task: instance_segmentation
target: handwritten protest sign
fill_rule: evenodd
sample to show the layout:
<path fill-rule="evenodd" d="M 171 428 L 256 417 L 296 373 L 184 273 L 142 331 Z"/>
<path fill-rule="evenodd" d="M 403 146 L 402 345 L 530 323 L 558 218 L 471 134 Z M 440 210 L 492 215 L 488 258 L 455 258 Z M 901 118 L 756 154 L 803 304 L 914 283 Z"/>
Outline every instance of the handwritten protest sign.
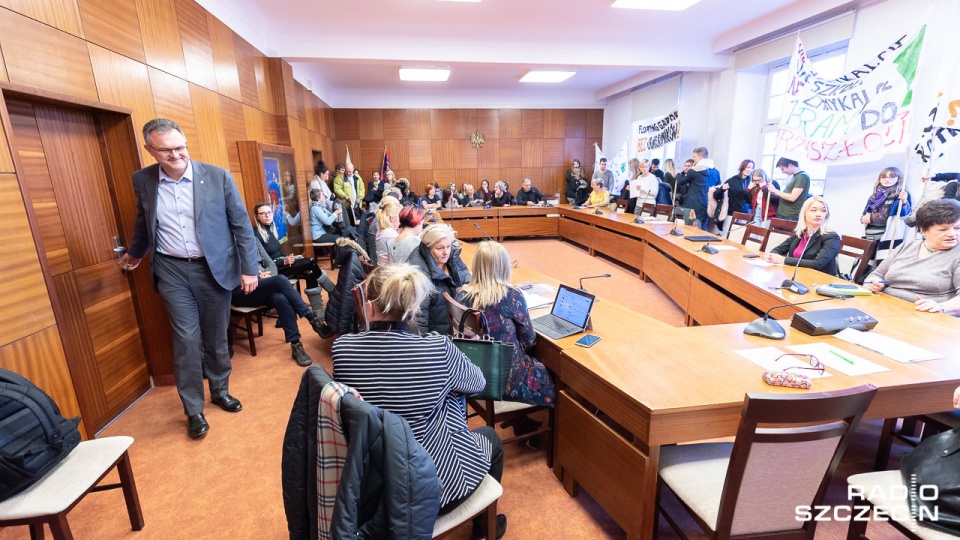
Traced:
<path fill-rule="evenodd" d="M 875 59 L 836 79 L 823 79 L 818 76 L 798 36 L 788 72 L 787 87 L 777 137 L 775 150 L 777 154 L 804 162 L 818 162 L 826 164 L 863 162 L 878 159 L 887 153 L 903 148 L 908 144 L 912 117 L 912 93 L 925 31 L 924 25 L 915 32 L 902 37 L 876 55 Z"/>
<path fill-rule="evenodd" d="M 680 124 L 678 108 L 674 109 L 665 115 L 649 119 L 634 122 L 631 136 L 632 140 L 631 144 L 638 158 L 648 157 L 651 151 L 658 149 L 672 142 L 680 141 Z"/>

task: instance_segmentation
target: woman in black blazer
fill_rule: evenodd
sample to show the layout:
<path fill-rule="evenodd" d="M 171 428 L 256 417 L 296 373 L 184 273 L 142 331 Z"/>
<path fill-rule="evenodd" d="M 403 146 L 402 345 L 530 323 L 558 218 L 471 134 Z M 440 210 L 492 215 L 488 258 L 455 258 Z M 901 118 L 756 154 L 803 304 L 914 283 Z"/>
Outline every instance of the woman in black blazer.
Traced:
<path fill-rule="evenodd" d="M 806 200 L 802 207 L 795 232 L 781 244 L 771 250 L 764 258 L 769 262 L 791 266 L 797 265 L 817 270 L 833 276 L 839 276 L 837 257 L 839 249 L 840 235 L 825 228 L 829 217 L 829 210 L 823 198 L 816 195 Z"/>
<path fill-rule="evenodd" d="M 734 212 L 750 213 L 750 194 L 747 188 L 750 182 L 756 164 L 751 160 L 743 160 L 740 165 L 738 174 L 728 179 L 714 191 L 713 196 L 717 202 L 718 214 L 723 200 L 724 193 L 728 194 L 729 201 L 727 217 L 722 224 L 717 219 L 717 225 L 722 231 L 725 236 Z M 710 216 L 715 219 L 719 216 Z"/>

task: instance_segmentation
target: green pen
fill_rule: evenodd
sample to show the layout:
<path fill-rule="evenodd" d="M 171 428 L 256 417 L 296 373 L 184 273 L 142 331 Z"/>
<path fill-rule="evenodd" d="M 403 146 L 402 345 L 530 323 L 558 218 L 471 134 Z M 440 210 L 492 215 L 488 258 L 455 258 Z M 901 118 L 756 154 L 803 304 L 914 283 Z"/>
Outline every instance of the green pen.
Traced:
<path fill-rule="evenodd" d="M 830 348 L 830 352 L 837 357 L 843 360 L 852 365 L 856 364 L 853 361 Z"/>

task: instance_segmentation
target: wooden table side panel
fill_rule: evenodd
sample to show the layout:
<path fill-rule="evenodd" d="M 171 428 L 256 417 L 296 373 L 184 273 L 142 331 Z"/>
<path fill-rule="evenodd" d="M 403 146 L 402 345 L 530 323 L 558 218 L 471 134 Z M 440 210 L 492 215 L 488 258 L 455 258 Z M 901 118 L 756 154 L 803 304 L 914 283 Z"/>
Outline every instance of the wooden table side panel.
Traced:
<path fill-rule="evenodd" d="M 458 238 L 463 239 L 486 238 L 486 234 L 496 239 L 499 234 L 499 224 L 497 219 L 474 219 L 469 218 L 465 219 L 447 220 L 444 222 L 452 227 L 456 230 Z M 478 224 L 482 229 L 478 229 L 475 224 Z"/>
<path fill-rule="evenodd" d="M 585 246 L 589 246 L 593 237 L 593 227 L 580 222 L 561 218 L 558 227 L 558 231 L 562 239 L 568 240 Z"/>
<path fill-rule="evenodd" d="M 641 440 L 649 440 L 649 433 L 651 417 L 650 411 L 642 407 L 637 401 L 613 386 L 606 380 L 578 362 L 570 359 L 568 355 L 564 355 L 563 368 L 563 380 L 564 386 L 575 390 L 577 395 L 581 396 L 608 415 L 617 423 L 632 433 Z"/>
<path fill-rule="evenodd" d="M 599 252 L 612 256 L 618 260 L 622 257 L 621 246 L 621 241 L 622 237 L 616 233 L 596 227 L 592 229 L 592 236 L 591 240 L 587 245 Z"/>
<path fill-rule="evenodd" d="M 726 293 L 699 279 L 694 278 L 691 282 L 690 297 L 695 300 L 688 305 L 688 313 L 695 321 L 702 325 L 723 324 L 743 322 L 749 322 L 755 319 L 758 315 L 732 298 Z"/>
<path fill-rule="evenodd" d="M 499 231 L 500 237 L 525 236 L 558 236 L 558 224 L 559 218 L 553 217 L 502 217 L 499 221 Z"/>
<path fill-rule="evenodd" d="M 590 494 L 632 538 L 640 534 L 639 509 L 643 504 L 641 487 L 648 481 L 656 482 L 656 478 L 644 479 L 644 470 L 647 460 L 644 454 L 577 403 L 565 392 L 561 392 L 559 398 L 558 461 L 563 470 L 563 476 L 571 475 L 575 482 L 587 490 Z"/>
<path fill-rule="evenodd" d="M 639 270 L 643 269 L 643 261 L 645 248 L 645 244 L 638 240 L 625 237 L 621 237 L 619 260 L 628 265 Z"/>
<path fill-rule="evenodd" d="M 689 272 L 680 267 L 656 249 L 644 249 L 643 266 L 642 270 L 645 274 L 686 312 L 687 311 L 690 292 L 691 276 Z"/>

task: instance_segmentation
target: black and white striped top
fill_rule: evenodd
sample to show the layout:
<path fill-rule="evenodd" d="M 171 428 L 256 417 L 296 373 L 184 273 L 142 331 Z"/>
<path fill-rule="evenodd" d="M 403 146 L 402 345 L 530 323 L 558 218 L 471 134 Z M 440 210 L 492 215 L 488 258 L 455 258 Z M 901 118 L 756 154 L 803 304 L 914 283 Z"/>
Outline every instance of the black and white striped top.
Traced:
<path fill-rule="evenodd" d="M 416 438 L 433 458 L 442 487 L 441 506 L 471 493 L 480 483 L 489 469 L 491 450 L 488 440 L 470 431 L 467 426 L 464 395 L 479 392 L 486 384 L 482 372 L 445 336 L 434 334 L 419 336 L 397 329 L 344 335 L 337 339 L 332 348 L 334 378 L 358 391 L 365 401 L 400 415 L 408 422 Z"/>

